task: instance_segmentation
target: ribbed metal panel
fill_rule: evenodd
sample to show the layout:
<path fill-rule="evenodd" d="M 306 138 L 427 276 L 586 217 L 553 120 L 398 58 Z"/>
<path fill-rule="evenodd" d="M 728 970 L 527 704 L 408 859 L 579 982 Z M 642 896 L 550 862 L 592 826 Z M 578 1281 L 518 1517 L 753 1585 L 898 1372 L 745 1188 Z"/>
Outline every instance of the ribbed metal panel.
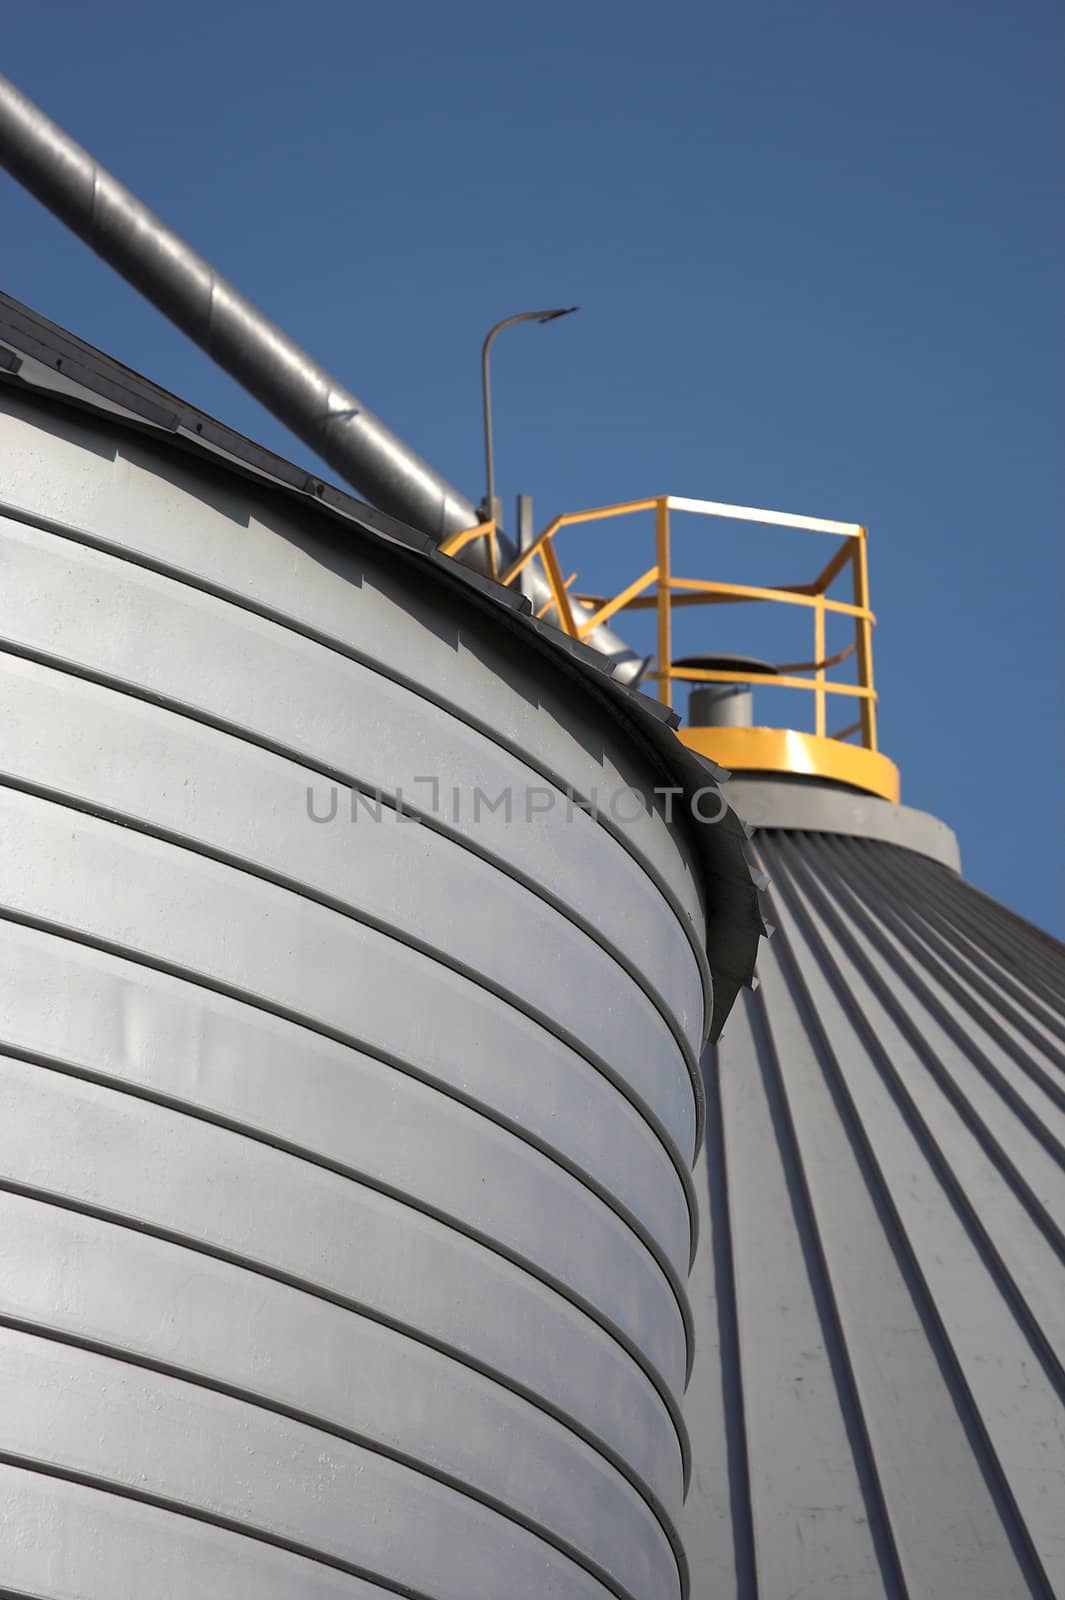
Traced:
<path fill-rule="evenodd" d="M 737 1007 L 718 1049 L 706 1052 L 707 1146 L 697 1173 L 704 1232 L 692 1284 L 698 1351 L 686 1410 L 693 1438 L 693 1486 L 684 1517 L 695 1595 L 749 1599 L 994 1600 L 1065 1594 L 1065 1078 L 1065 950 L 926 856 L 873 839 L 770 829 L 756 834 L 777 930 L 759 958 L 760 987 Z"/>
<path fill-rule="evenodd" d="M 654 806 L 612 822 L 558 805 L 528 822 L 469 816 L 472 790 L 630 786 L 649 795 L 654 768 L 541 654 L 524 663 L 475 608 L 444 598 L 432 572 L 372 542 L 339 544 L 311 512 L 104 421 L 5 390 L 0 415 L 0 767 L 0 1589 L 50 1600 L 288 1600 L 392 1593 L 483 1600 L 668 1600 L 686 1587 L 677 1535 L 686 1457 L 681 1402 L 690 1350 L 691 1161 L 697 1143 L 696 1062 L 706 1028 L 705 909 L 689 846 Z M 331 786 L 357 785 L 427 808 L 427 774 L 446 791 L 438 811 L 414 826 L 385 805 L 380 820 L 308 817 L 307 789 L 326 815 Z"/>

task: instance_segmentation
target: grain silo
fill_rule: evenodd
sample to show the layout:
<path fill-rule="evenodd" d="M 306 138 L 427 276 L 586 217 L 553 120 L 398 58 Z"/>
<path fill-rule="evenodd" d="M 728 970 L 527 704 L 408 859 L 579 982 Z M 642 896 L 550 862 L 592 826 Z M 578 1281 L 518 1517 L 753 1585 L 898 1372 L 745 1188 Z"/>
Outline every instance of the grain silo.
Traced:
<path fill-rule="evenodd" d="M 15 93 L 0 95 L 5 162 L 380 508 L 373 509 L 254 445 L 15 302 L 0 296 L 0 520 L 4 850 L 0 855 L 0 1591 L 47 1600 L 361 1600 L 392 1593 L 424 1600 L 726 1600 L 1060 1594 L 1063 952 L 963 883 L 950 830 L 898 804 L 897 774 L 877 747 L 864 529 L 668 497 L 559 518 L 520 557 L 443 481 Z M 767 591 L 675 572 L 670 516 L 691 513 L 773 522 L 841 541 L 814 581 Z M 771 598 L 813 619 L 810 659 L 773 665 L 727 655 L 676 656 L 677 607 Z M 570 525 L 614 511 L 654 516 L 654 565 L 619 594 L 569 596 L 554 547 Z M 751 705 L 769 688 L 812 692 L 814 731 L 756 726 Z M 657 702 L 631 688 L 646 660 L 610 631 L 620 613 L 654 621 Z M 677 682 L 694 684 L 690 724 L 677 739 L 668 703 Z M 710 760 L 738 774 L 727 791 L 755 837 L 721 806 Z M 775 933 L 755 964 L 764 866 Z M 829 651 L 832 617 L 854 623 L 853 644 Z M 830 733 L 827 710 L 842 697 L 859 715 Z"/>
<path fill-rule="evenodd" d="M 256 447 L 6 297 L 0 304 L 0 544 L 3 850 L 0 854 L 0 1590 L 44 1600 L 421 1596 L 656 1600 L 689 1592 L 678 1523 L 690 1459 L 682 1403 L 693 1343 L 686 1282 L 695 1242 L 692 1164 L 701 1135 L 700 1051 L 751 971 L 761 923 L 740 823 L 698 824 L 676 798 L 713 789 L 656 704 L 614 678 L 607 657 L 535 619 L 530 601 L 439 553 L 433 540 Z M 452 503 L 441 480 L 382 430 L 365 448 L 366 412 L 336 422 L 421 519 Z M 50 181 L 88 203 L 92 229 L 132 219 L 13 90 L 3 108 L 51 152 Z M 252 350 L 296 398 L 310 366 L 261 323 L 237 333 L 212 279 L 205 322 L 237 366 Z M 183 257 L 167 292 L 195 294 L 197 264 Z"/>

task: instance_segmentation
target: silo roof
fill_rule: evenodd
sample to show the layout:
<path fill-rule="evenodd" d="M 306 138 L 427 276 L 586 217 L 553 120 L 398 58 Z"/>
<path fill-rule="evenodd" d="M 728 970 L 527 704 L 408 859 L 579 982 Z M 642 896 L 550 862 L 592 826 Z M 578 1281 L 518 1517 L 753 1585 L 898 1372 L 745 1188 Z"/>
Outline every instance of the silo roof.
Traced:
<path fill-rule="evenodd" d="M 707 1141 L 697 1180 L 705 1215 L 693 1286 L 698 1348 L 687 1404 L 695 1470 L 686 1515 L 695 1591 L 720 1598 L 913 1596 L 913 1600 L 991 1600 L 1065 1592 L 1065 948 L 968 884 L 949 863 L 949 830 L 924 831 L 912 849 L 884 837 L 900 820 L 817 827 L 816 793 L 803 796 L 801 814 L 779 790 L 751 781 L 742 809 L 766 819 L 752 840 L 771 881 L 768 910 L 776 931 L 759 956 L 759 988 L 741 999 L 719 1046 L 706 1051 Z"/>

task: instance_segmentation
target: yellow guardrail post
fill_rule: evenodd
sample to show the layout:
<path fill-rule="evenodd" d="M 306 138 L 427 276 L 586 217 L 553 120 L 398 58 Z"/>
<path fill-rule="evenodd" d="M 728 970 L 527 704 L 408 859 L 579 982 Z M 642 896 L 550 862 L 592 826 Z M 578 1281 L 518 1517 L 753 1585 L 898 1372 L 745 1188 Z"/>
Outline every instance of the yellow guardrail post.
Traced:
<path fill-rule="evenodd" d="M 670 675 L 672 664 L 671 621 L 669 497 L 659 497 L 655 503 L 657 585 L 656 591 L 657 607 L 657 652 L 659 672 L 659 699 L 672 708 L 672 681 Z"/>
<path fill-rule="evenodd" d="M 872 627 L 869 600 L 866 529 L 862 526 L 855 537 L 853 570 L 854 576 L 854 600 L 861 613 L 856 620 L 859 683 L 868 693 L 860 702 L 860 709 L 863 744 L 870 750 L 877 751 L 877 734 L 876 701 L 874 692 L 871 637 Z"/>
<path fill-rule="evenodd" d="M 541 547 L 540 554 L 551 588 L 558 616 L 559 627 L 571 637 L 578 638 L 578 632 L 566 583 L 564 583 L 552 540 L 547 539 Z"/>
<path fill-rule="evenodd" d="M 814 660 L 817 664 L 816 676 L 817 688 L 815 695 L 815 734 L 824 737 L 826 730 L 826 705 L 825 686 L 826 682 L 825 655 L 825 609 L 822 595 L 818 595 L 814 611 Z"/>

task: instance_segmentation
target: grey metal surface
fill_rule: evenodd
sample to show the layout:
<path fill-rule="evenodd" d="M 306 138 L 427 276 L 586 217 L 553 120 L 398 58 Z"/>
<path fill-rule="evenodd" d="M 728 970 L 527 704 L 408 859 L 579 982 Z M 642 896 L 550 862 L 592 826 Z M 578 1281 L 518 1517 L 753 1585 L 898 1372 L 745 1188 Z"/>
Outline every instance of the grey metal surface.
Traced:
<path fill-rule="evenodd" d="M 931 814 L 835 784 L 812 779 L 767 776 L 755 777 L 733 776 L 723 788 L 728 801 L 751 827 L 847 835 L 890 843 L 925 856 L 959 872 L 962 868 L 957 837 L 947 824 Z"/>
<path fill-rule="evenodd" d="M 291 1551 L 200 1521 L 191 1532 L 187 1515 L 120 1494 L 0 1463 L 0 1500 L 6 1516 L 0 1528 L 9 1593 L 48 1600 L 140 1600 L 154 1594 L 195 1596 L 195 1600 L 377 1600 L 396 1593 Z"/>
<path fill-rule="evenodd" d="M 235 600 L 240 606 L 318 638 L 319 605 L 327 605 L 328 641 L 459 717 L 514 753 L 550 785 L 600 804 L 601 823 L 629 848 L 638 835 L 659 859 L 670 813 L 688 809 L 676 796 L 702 788 L 718 772 L 671 736 L 675 721 L 661 704 L 611 677 L 606 657 L 533 617 L 526 599 L 438 554 L 429 538 L 256 445 L 0 292 L 0 350 L 9 345 L 18 376 L 0 374 L 0 426 L 5 454 L 0 514 L 105 552 L 112 548 L 111 526 L 125 528 L 120 548 L 127 560 Z M 717 1036 L 739 989 L 751 978 L 762 922 L 741 824 L 731 809 L 713 826 L 697 825 L 688 835 L 696 863 L 674 902 L 697 950 L 712 1038 Z M 627 768 L 594 758 L 582 717 L 571 712 L 573 694 L 581 704 L 590 689 L 599 696 L 601 719 L 622 725 L 610 748 L 639 748 L 657 770 L 657 785 L 674 797 L 656 796 L 655 809 L 666 826 L 647 829 L 638 816 L 614 815 L 601 801 L 628 788 Z M 360 588 L 324 586 L 318 569 L 335 564 L 336 539 L 389 550 L 389 561 L 373 566 L 374 583 L 390 603 L 362 605 Z M 559 886 L 568 911 L 590 899 L 591 927 L 601 920 L 602 899 L 579 828 L 566 835 L 573 845 Z M 464 657 L 468 642 L 443 618 L 439 596 L 458 590 L 457 604 L 490 613 L 476 640 L 478 671 Z M 534 699 L 507 682 L 514 653 L 528 656 L 539 687 Z M 176 538 L 167 494 L 172 480 L 186 488 L 180 537 Z M 527 859 L 540 863 L 552 835 L 533 821 L 522 836 L 537 842 Z M 82 492 L 87 454 L 110 458 L 112 470 L 95 472 L 89 497 Z M 255 575 L 246 571 L 248 544 L 232 530 L 250 523 L 257 531 Z M 201 516 L 195 503 L 206 496 L 223 517 Z M 437 804 L 434 824 L 444 832 L 450 825 Z M 396 559 L 407 555 L 402 582 L 396 580 Z M 122 426 L 99 431 L 100 414 Z M 397 715 L 409 713 L 410 701 L 393 706 Z M 537 891 L 550 892 L 539 871 Z M 338 776 L 360 779 L 357 767 Z M 653 949 L 653 929 L 641 943 Z M 668 881 L 674 868 L 660 861 Z"/>
<path fill-rule="evenodd" d="M 1065 949 L 965 883 L 947 864 L 879 839 L 767 828 L 754 841 L 771 880 L 770 915 L 777 928 L 759 960 L 760 987 L 738 1005 L 718 1048 L 706 1051 L 707 1143 L 696 1173 L 703 1213 L 700 1249 L 691 1283 L 698 1349 L 687 1404 L 694 1478 L 683 1518 L 695 1594 L 725 1600 L 903 1597 L 911 1600 L 1002 1600 L 1065 1595 Z"/>
<path fill-rule="evenodd" d="M 24 186 L 347 481 L 380 508 L 407 521 L 437 541 L 479 523 L 476 508 L 369 410 L 134 196 L 11 82 L 0 75 L 0 163 Z M 588 641 L 610 659 L 622 680 L 636 677 L 641 661 L 611 630 L 602 625 L 591 632 Z M 544 575 L 531 570 L 527 585 L 538 606 L 552 598 Z M 509 541 L 502 539 L 502 559 L 509 560 L 515 552 Z M 479 563 L 480 545 L 471 547 L 466 559 Z"/>
<path fill-rule="evenodd" d="M 372 1596 L 665 1600 L 685 1594 L 685 1563 L 677 1532 L 687 1460 L 681 1401 L 692 1350 L 686 1276 L 693 1245 L 691 1162 L 699 1137 L 698 1058 L 710 1022 L 706 886 L 691 834 L 650 793 L 661 772 L 654 741 L 635 738 L 563 656 L 512 648 L 511 615 L 403 547 L 337 530 L 327 514 L 96 416 L 8 387 L 0 397 L 0 1245 L 0 1590 L 67 1600 Z M 627 786 L 646 801 L 617 820 L 565 806 L 563 791 Z M 384 792 L 380 808 L 313 819 L 352 784 Z M 517 797 L 513 818 L 470 813 L 476 787 Z M 525 819 L 522 796 L 534 789 L 555 799 Z M 421 820 L 397 816 L 398 790 Z"/>

